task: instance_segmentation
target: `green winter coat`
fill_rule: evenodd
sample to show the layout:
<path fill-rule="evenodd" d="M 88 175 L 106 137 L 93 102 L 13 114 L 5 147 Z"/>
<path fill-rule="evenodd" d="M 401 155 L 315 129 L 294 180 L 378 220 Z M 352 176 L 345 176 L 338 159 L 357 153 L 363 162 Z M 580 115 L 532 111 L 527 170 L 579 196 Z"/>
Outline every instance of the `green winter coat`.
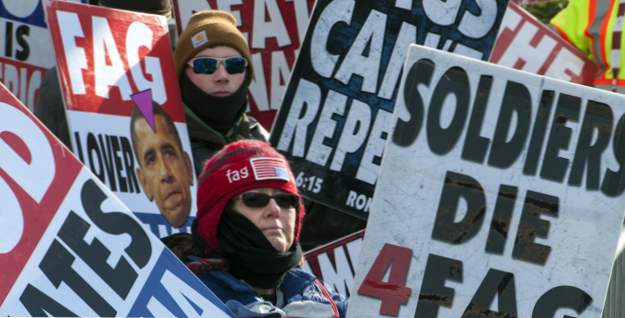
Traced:
<path fill-rule="evenodd" d="M 243 114 L 231 129 L 225 135 L 212 128 L 202 121 L 190 108 L 184 105 L 187 127 L 189 134 L 195 171 L 199 177 L 204 162 L 208 159 L 225 145 L 230 142 L 242 139 L 252 139 L 265 141 L 269 141 L 269 134 L 256 119 L 250 116 Z"/>

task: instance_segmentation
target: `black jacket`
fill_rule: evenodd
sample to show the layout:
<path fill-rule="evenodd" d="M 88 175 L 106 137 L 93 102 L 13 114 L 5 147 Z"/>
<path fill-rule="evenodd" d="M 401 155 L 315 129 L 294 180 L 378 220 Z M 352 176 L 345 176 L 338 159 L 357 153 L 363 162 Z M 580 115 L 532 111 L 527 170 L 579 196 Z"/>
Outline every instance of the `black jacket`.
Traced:
<path fill-rule="evenodd" d="M 193 158 L 196 174 L 199 175 L 203 166 L 203 163 L 224 146 L 228 143 L 242 139 L 252 139 L 265 141 L 269 141 L 269 133 L 253 117 L 243 114 L 227 134 L 223 134 L 204 123 L 189 107 L 184 106 L 186 121 L 192 148 Z"/>

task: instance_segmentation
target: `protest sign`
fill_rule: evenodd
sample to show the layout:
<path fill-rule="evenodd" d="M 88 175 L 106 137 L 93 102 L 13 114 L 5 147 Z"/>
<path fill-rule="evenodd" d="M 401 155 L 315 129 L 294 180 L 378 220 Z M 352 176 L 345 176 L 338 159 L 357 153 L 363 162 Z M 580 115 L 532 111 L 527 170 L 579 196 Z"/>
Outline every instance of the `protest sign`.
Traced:
<path fill-rule="evenodd" d="M 50 51 L 51 43 L 44 17 L 43 7 L 40 0 L 25 0 L 21 1 L 7 0 L 0 0 L 0 7 L 0 53 L 0 81 L 30 109 L 33 110 L 43 76 L 49 67 L 54 66 L 54 57 Z"/>
<path fill-rule="evenodd" d="M 538 74 L 581 84 L 591 85 L 599 68 L 578 49 L 565 40 L 560 36 L 517 4 L 510 2 L 504 17 L 490 58 L 491 62 Z"/>
<path fill-rule="evenodd" d="M 364 230 L 361 230 L 323 246 L 318 247 L 305 253 L 306 264 L 302 267 L 307 271 L 313 274 L 327 286 L 334 289 L 337 292 L 349 297 L 355 274 L 355 267 L 358 263 L 358 257 L 360 253 L 361 244 L 364 234 Z"/>
<path fill-rule="evenodd" d="M 316 3 L 303 45 L 272 131 L 271 142 L 288 157 L 303 195 L 311 199 L 363 218 L 367 216 L 385 142 L 388 136 L 397 87 L 406 49 L 410 43 L 419 43 L 482 59 L 487 59 L 508 1 L 427 1 L 375 1 L 321 0 Z"/>
<path fill-rule="evenodd" d="M 191 152 L 173 60 L 166 21 L 163 16 L 138 13 L 53 0 L 47 8 L 47 14 L 58 63 L 59 75 L 65 103 L 73 150 L 82 161 L 145 223 L 160 237 L 179 231 L 189 231 L 189 216 L 195 216 L 195 185 Z"/>
<path fill-rule="evenodd" d="M 126 206 L 64 147 L 4 86 L 0 84 L 0 117 L 4 119 L 0 131 L 0 197 L 3 207 L 0 211 L 0 229 L 5 236 L 0 243 L 0 316 L 192 316 L 229 317 L 226 306 L 209 290 L 154 236 L 141 226 L 139 221 Z"/>
<path fill-rule="evenodd" d="M 216 9 L 230 12 L 236 17 L 239 29 L 246 39 L 251 50 L 255 78 L 250 85 L 248 111 L 254 117 L 267 129 L 271 129 L 276 112 L 281 103 L 283 95 L 303 37 L 305 33 L 314 0 L 250 0 L 228 1 L 204 0 L 173 0 L 178 31 L 182 32 L 193 13 L 203 10 Z"/>
<path fill-rule="evenodd" d="M 45 20 L 42 0 L 0 0 L 0 50 L 0 81 L 32 111 L 38 98 L 39 88 L 45 74 L 49 68 L 55 65 L 54 55 L 51 51 L 52 44 Z M 75 0 L 68 1 L 81 2 Z"/>
<path fill-rule="evenodd" d="M 554 317 L 556 312 L 574 317 L 600 317 L 625 210 L 625 154 L 622 141 L 625 134 L 624 96 L 506 68 L 418 46 L 412 46 L 408 54 L 393 120 L 394 128 L 390 134 L 365 236 L 348 317 L 371 317 L 381 315 L 396 317 Z"/>

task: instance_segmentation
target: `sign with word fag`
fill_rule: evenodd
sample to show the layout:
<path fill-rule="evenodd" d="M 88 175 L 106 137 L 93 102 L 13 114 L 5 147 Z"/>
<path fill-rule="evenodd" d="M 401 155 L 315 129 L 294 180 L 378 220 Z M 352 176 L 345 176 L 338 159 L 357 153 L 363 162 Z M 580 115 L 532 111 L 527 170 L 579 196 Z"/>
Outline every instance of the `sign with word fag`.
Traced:
<path fill-rule="evenodd" d="M 161 16 L 53 0 L 46 9 L 54 46 L 73 150 L 82 161 L 159 237 L 182 231 L 190 231 L 190 220 L 195 214 L 195 181 L 191 151 L 173 59 L 165 16 Z"/>
<path fill-rule="evenodd" d="M 372 205 L 358 266 L 348 317 L 514 317 L 542 318 L 567 316 L 582 318 L 600 318 L 625 212 L 625 96 L 515 70 L 416 45 L 411 46 L 406 60 L 390 135 Z"/>

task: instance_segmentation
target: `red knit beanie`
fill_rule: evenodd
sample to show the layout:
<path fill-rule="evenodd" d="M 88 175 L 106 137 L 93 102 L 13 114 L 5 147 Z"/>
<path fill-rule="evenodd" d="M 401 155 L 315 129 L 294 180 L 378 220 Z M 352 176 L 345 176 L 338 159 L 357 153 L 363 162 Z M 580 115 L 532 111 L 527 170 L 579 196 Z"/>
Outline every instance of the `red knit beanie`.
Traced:
<path fill-rule="evenodd" d="M 210 249 L 219 250 L 219 243 L 217 239 L 217 231 L 224 208 L 231 199 L 239 194 L 256 188 L 267 187 L 277 189 L 287 193 L 299 195 L 293 174 L 287 160 L 283 156 L 267 143 L 255 140 L 240 140 L 227 145 L 213 156 L 205 163 L 200 176 L 197 198 L 197 214 L 196 218 L 198 234 L 204 239 Z M 294 240 L 298 241 L 305 212 L 302 200 L 300 200 L 297 212 Z"/>

